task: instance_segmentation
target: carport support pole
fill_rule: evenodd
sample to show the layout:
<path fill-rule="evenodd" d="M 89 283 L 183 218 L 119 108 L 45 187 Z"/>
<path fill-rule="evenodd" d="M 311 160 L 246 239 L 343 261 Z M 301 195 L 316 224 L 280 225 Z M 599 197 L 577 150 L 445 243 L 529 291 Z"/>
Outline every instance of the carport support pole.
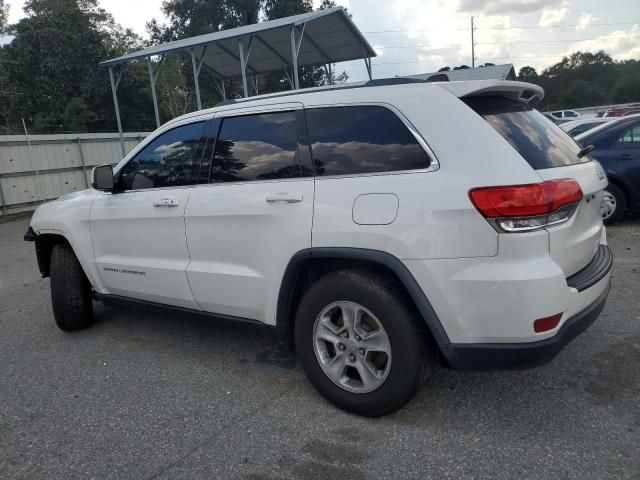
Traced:
<path fill-rule="evenodd" d="M 372 81 L 372 73 L 371 58 L 365 57 L 364 60 L 368 75 L 370 81 L 371 79 Z"/>
<path fill-rule="evenodd" d="M 123 135 L 117 96 L 116 89 L 117 91 L 117 84 L 115 80 L 112 67 L 109 67 L 109 74 L 114 104 L 119 136 L 122 156 L 125 157 L 125 149 Z M 118 79 L 118 84 L 119 82 L 120 76 Z"/>
<path fill-rule="evenodd" d="M 156 89 L 156 78 L 153 71 L 153 67 L 152 62 L 150 57 L 148 60 L 148 66 L 150 79 L 152 96 L 154 108 L 155 117 L 157 128 L 161 127 L 160 126 L 159 110 L 158 105 Z"/>
<path fill-rule="evenodd" d="M 197 109 L 201 111 L 202 107 L 200 93 L 198 75 L 199 71 L 197 65 L 195 54 L 193 50 L 191 52 L 192 65 L 194 80 L 196 97 L 197 105 Z"/>
<path fill-rule="evenodd" d="M 240 37 L 238 40 L 238 45 L 241 68 L 242 78 L 243 85 L 244 97 L 248 97 L 248 90 L 246 72 L 246 66 L 244 52 L 243 42 Z"/>
<path fill-rule="evenodd" d="M 297 60 L 298 54 L 298 50 L 296 44 L 295 26 L 292 26 L 290 33 L 291 42 L 292 60 L 292 64 L 294 84 L 294 89 L 299 89 L 298 64 Z"/>

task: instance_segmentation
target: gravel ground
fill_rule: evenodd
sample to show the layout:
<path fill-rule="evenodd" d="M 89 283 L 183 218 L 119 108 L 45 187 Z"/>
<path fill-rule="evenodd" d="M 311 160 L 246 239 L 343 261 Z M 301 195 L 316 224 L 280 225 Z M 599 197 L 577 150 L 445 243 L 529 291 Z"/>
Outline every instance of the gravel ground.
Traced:
<path fill-rule="evenodd" d="M 640 220 L 635 218 L 609 229 L 609 240 L 615 255 L 612 292 L 600 319 L 547 366 L 527 371 L 463 373 L 441 368 L 407 407 L 383 419 L 365 419 L 344 413 L 324 401 L 311 387 L 294 357 L 280 349 L 272 333 L 265 328 L 212 321 L 196 316 L 96 305 L 96 326 L 70 335 L 57 329 L 52 318 L 48 279 L 40 279 L 32 244 L 21 241 L 29 221 L 22 219 L 0 225 L 0 478 L 242 478 L 246 479 L 483 478 L 579 479 L 640 478 Z"/>

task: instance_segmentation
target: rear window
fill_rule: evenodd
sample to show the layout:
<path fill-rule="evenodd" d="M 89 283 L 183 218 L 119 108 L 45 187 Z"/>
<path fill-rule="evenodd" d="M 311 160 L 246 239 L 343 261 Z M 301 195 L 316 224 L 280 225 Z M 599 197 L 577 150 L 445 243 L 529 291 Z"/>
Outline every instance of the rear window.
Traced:
<path fill-rule="evenodd" d="M 589 157 L 577 158 L 581 147 L 559 127 L 536 110 L 524 104 L 501 97 L 487 97 L 468 97 L 462 99 L 467 105 L 480 115 L 504 138 L 510 143 L 529 164 L 534 169 L 543 169 L 589 162 Z"/>

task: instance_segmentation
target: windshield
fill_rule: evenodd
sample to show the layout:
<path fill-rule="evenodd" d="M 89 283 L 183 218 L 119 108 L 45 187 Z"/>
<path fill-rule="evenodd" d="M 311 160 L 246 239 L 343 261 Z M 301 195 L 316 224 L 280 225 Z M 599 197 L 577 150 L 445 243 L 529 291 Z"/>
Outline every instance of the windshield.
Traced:
<path fill-rule="evenodd" d="M 481 97 L 468 97 L 462 99 L 466 104 L 485 119 L 501 136 L 507 140 L 534 169 L 543 169 L 584 163 L 590 160 L 585 157 L 579 159 L 578 154 L 581 148 L 569 135 L 538 111 L 524 104 L 501 97 L 483 96 Z"/>

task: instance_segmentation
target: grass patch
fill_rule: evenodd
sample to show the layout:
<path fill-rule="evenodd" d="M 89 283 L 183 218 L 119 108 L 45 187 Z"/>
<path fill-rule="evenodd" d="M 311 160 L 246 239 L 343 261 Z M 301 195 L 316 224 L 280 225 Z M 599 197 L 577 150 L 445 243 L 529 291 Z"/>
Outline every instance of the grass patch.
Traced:
<path fill-rule="evenodd" d="M 6 223 L 12 221 L 31 217 L 33 213 L 33 211 L 25 211 L 23 212 L 13 213 L 6 215 L 0 215 L 0 224 Z"/>

